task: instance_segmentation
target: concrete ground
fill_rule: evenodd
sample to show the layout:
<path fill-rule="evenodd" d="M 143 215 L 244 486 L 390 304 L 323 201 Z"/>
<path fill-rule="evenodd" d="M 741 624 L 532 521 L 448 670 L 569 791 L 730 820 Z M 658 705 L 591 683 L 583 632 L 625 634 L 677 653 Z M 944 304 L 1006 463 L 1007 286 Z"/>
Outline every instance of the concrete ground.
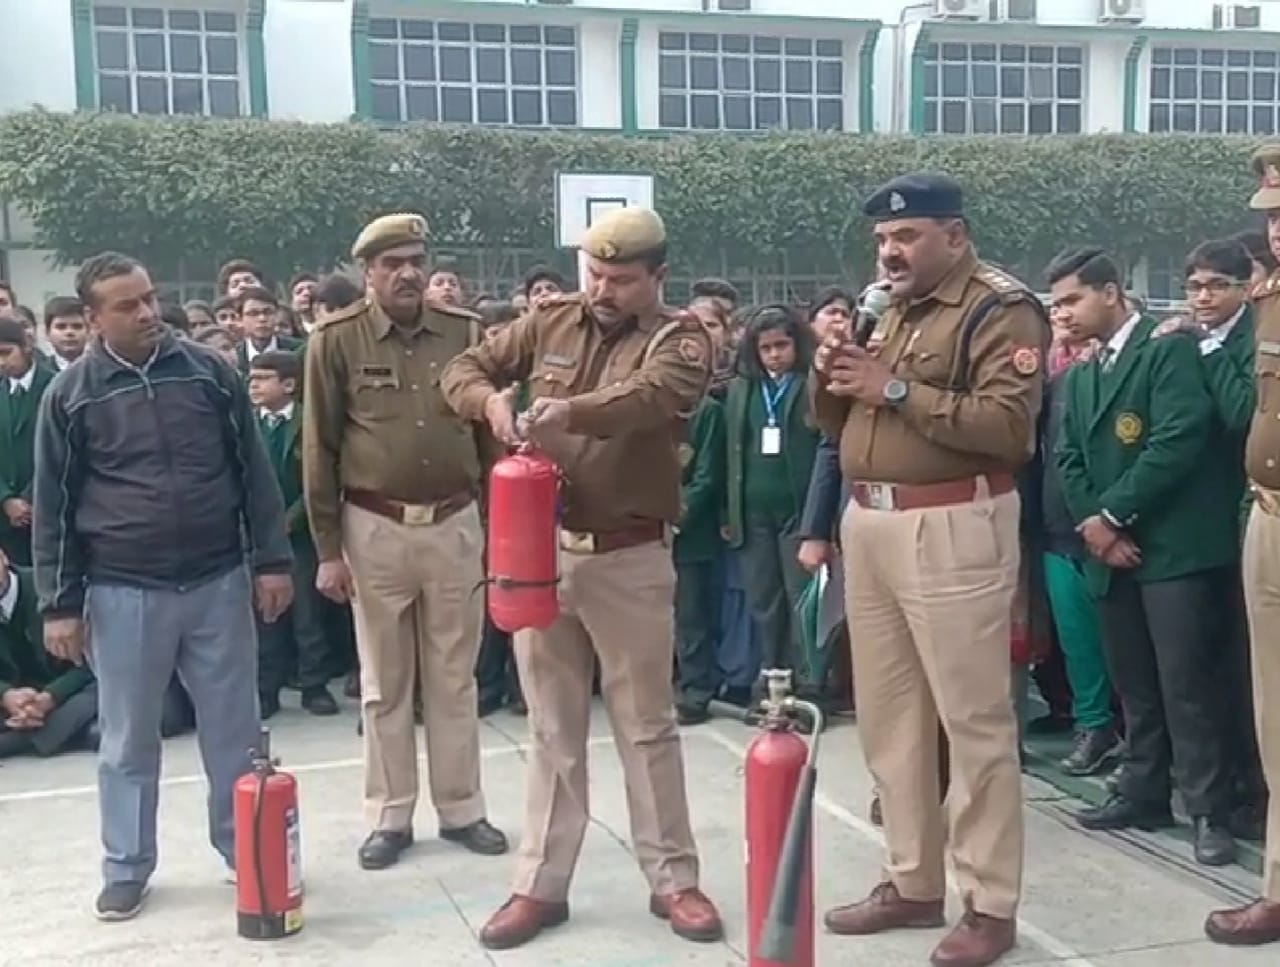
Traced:
<path fill-rule="evenodd" d="M 161 863 L 144 916 L 128 924 L 100 924 L 89 910 L 99 884 L 94 758 L 84 753 L 47 761 L 13 760 L 0 767 L 0 824 L 4 851 L 0 874 L 0 965 L 127 967 L 275 964 L 350 965 L 425 964 L 438 967 L 731 967 L 745 962 L 741 761 L 751 732 L 735 723 L 718 722 L 686 730 L 685 747 L 693 815 L 704 864 L 704 888 L 720 905 L 729 930 L 726 943 L 707 945 L 683 943 L 646 912 L 646 889 L 629 852 L 623 781 L 602 711 L 597 710 L 592 766 L 593 818 L 571 898 L 572 921 L 515 952 L 488 954 L 474 938 L 483 921 L 506 897 L 511 858 L 479 858 L 433 838 L 435 820 L 427 803 L 418 817 L 419 844 L 392 870 L 368 874 L 357 869 L 354 851 L 362 838 L 360 746 L 352 712 L 327 720 L 313 719 L 290 705 L 273 722 L 276 750 L 300 780 L 306 883 L 306 928 L 296 937 L 273 943 L 250 943 L 235 934 L 233 888 L 222 884 L 220 864 L 206 842 L 204 793 L 193 736 L 168 742 L 161 805 Z M 1069 967 L 1205 967 L 1277 964 L 1280 951 L 1218 949 L 1203 939 L 1201 924 L 1208 910 L 1256 892 L 1257 880 L 1239 869 L 1203 876 L 1178 841 L 1084 834 L 1068 818 L 1071 802 L 1047 784 L 1028 778 L 1026 891 L 1018 947 L 1007 964 L 1060 964 Z M 819 908 L 859 898 L 876 882 L 879 832 L 864 821 L 871 791 L 852 724 L 837 724 L 824 741 L 817 831 Z M 483 722 L 485 788 L 493 821 L 517 839 L 522 817 L 524 723 L 504 712 Z M 942 929 L 855 940 L 820 936 L 818 962 L 821 967 L 924 965 Z"/>

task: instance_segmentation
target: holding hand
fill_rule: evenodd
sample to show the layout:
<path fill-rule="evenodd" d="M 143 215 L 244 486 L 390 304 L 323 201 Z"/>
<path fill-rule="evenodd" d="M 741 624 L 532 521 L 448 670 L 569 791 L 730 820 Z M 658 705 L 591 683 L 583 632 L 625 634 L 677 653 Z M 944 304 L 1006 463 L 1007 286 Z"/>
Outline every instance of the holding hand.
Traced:
<path fill-rule="evenodd" d="M 517 430 L 511 391 L 504 390 L 491 394 L 485 402 L 484 414 L 492 433 L 498 441 L 509 447 L 518 446 L 521 441 Z"/>
<path fill-rule="evenodd" d="M 855 345 L 846 345 L 831 359 L 827 388 L 833 395 L 856 399 L 870 406 L 881 406 L 886 404 L 885 385 L 895 377 L 889 367 L 864 349 Z"/>

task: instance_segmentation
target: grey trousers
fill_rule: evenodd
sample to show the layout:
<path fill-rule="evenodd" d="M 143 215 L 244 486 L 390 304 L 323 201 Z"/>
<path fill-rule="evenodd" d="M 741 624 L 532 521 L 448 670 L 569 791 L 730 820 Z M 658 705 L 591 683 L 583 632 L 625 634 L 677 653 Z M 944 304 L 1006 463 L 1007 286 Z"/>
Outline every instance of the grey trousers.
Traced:
<path fill-rule="evenodd" d="M 257 662 L 251 581 L 246 569 L 238 568 L 206 583 L 179 591 L 103 585 L 90 585 L 86 606 L 90 633 L 89 659 L 98 681 L 101 744 L 99 754 L 99 798 L 105 882 L 146 882 L 157 866 L 156 819 L 161 758 L 161 721 L 167 687 L 175 670 L 192 700 L 196 712 L 198 744 L 209 786 L 208 805 L 211 841 L 229 867 L 234 865 L 233 788 L 237 779 L 251 768 L 248 751 L 258 745 Z"/>

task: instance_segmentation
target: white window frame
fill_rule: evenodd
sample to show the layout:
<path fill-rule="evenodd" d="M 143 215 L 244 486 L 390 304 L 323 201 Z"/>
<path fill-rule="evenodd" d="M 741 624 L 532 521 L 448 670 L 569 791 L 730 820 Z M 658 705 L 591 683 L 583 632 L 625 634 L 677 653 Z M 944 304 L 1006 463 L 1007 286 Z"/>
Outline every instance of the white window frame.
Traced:
<path fill-rule="evenodd" d="M 386 123 L 455 123 L 528 129 L 579 128 L 582 123 L 582 32 L 578 25 L 566 22 L 488 20 L 462 15 L 457 17 L 435 16 L 391 15 L 370 17 L 369 43 L 371 96 L 374 103 L 374 119 Z M 442 53 L 459 50 L 468 51 L 468 81 L 443 81 Z M 445 91 L 467 91 L 470 98 L 470 121 L 445 119 Z M 549 83 L 548 70 L 550 54 L 572 54 L 573 85 Z M 516 83 L 513 78 L 516 56 L 537 52 L 539 78 L 537 83 Z M 537 94 L 541 121 L 533 123 L 517 121 L 517 96 Z M 483 98 L 502 92 L 506 121 L 480 120 Z M 550 120 L 552 95 L 571 94 L 573 119 L 571 123 Z M 397 79 L 378 75 L 374 62 L 380 49 L 396 48 Z M 479 79 L 482 55 L 502 53 L 502 81 Z M 422 67 L 430 64 L 430 77 L 408 78 L 408 50 L 430 50 Z M 410 116 L 410 100 L 416 90 L 433 99 L 435 117 Z M 397 118 L 386 117 L 378 108 L 379 92 L 392 89 L 398 91 Z M 441 38 L 442 27 L 467 26 L 470 40 Z M 573 44 L 548 43 L 548 31 L 571 31 Z M 537 42 L 513 42 L 512 31 L 537 31 Z M 501 29 L 502 39 L 476 40 L 477 30 L 483 34 Z M 387 36 L 385 27 L 395 23 L 395 38 Z"/>
<path fill-rule="evenodd" d="M 1152 48 L 1148 80 L 1147 128 L 1152 133 L 1211 133 L 1271 136 L 1280 133 L 1280 50 L 1263 46 L 1241 47 L 1160 44 Z M 1178 80 L 1188 71 L 1194 71 L 1196 95 L 1178 96 Z M 1244 99 L 1229 98 L 1233 75 L 1242 75 L 1247 89 Z M 1180 114 L 1188 109 L 1194 111 L 1194 125 L 1187 127 L 1174 126 Z M 1156 95 L 1158 72 L 1167 72 L 1167 95 Z M 1258 79 L 1270 79 L 1270 97 L 1257 97 Z M 1215 97 L 1212 76 L 1218 74 Z M 1243 124 L 1231 122 L 1237 117 L 1243 118 Z M 1163 116 L 1158 123 L 1157 114 L 1161 112 Z"/>
<path fill-rule="evenodd" d="M 1031 135 L 1083 133 L 1086 125 L 1088 44 L 1072 42 L 1040 42 L 1024 40 L 967 40 L 940 38 L 927 45 L 924 61 L 925 79 L 921 99 L 924 110 L 923 133 L 945 135 Z M 964 67 L 965 89 L 962 94 L 945 94 L 948 71 Z M 994 70 L 994 94 L 974 95 L 975 77 L 989 69 Z M 1051 124 L 1048 131 L 1031 131 L 1032 110 L 1048 105 Z M 1061 96 L 1062 72 L 1078 71 L 1079 96 Z M 947 107 L 954 106 L 964 110 L 964 130 L 946 130 Z M 1047 95 L 1033 90 L 1033 76 L 1042 76 L 1040 70 L 1046 70 L 1051 88 Z M 1077 124 L 1070 130 L 1063 128 L 1063 108 L 1075 107 Z M 1021 130 L 1006 122 L 1005 109 L 1020 108 Z M 978 111 L 992 111 L 994 126 L 988 131 L 978 120 Z M 994 48 L 993 59 L 975 58 L 975 50 Z M 964 48 L 964 58 L 949 57 L 948 48 Z M 1047 52 L 1048 59 L 1033 59 L 1032 51 Z"/>
<path fill-rule="evenodd" d="M 660 28 L 657 37 L 657 128 L 672 131 L 841 131 L 845 129 L 850 64 L 847 55 L 849 39 L 792 33 L 786 35 L 732 30 L 709 31 L 684 28 Z M 715 87 L 695 86 L 694 61 L 715 60 Z M 745 86 L 726 87 L 726 62 L 746 61 Z M 808 91 L 787 91 L 790 68 L 802 69 L 808 65 Z M 745 98 L 748 115 L 744 124 L 728 125 L 726 104 L 740 105 Z M 694 124 L 698 103 L 705 105 L 715 102 L 716 125 Z M 839 72 L 835 91 L 819 92 L 822 70 L 835 67 Z M 682 102 L 683 124 L 663 119 L 667 106 Z M 777 68 L 777 90 L 761 90 L 761 74 Z M 678 83 L 663 77 L 668 64 L 678 64 L 683 77 Z M 809 124 L 792 124 L 791 108 L 807 109 Z M 774 107 L 776 101 L 777 123 L 771 123 L 768 115 L 762 123 L 761 110 Z M 833 106 L 835 114 L 819 127 L 820 112 Z M 674 46 L 680 38 L 683 46 Z"/>
<path fill-rule="evenodd" d="M 91 8 L 95 102 L 104 111 L 101 84 L 103 76 L 127 79 L 129 87 L 131 114 L 165 116 L 244 117 L 248 114 L 248 82 L 246 36 L 247 12 L 244 3 L 190 0 L 95 0 Z M 210 38 L 224 38 L 230 36 L 235 38 L 236 68 L 235 74 L 214 74 L 209 71 L 208 43 Z M 164 70 L 142 70 L 137 67 L 137 35 L 158 35 L 163 38 L 165 65 Z M 197 72 L 175 71 L 172 66 L 174 37 L 193 37 L 199 40 L 201 69 Z M 99 63 L 100 39 L 106 35 L 125 35 L 128 65 L 125 69 L 101 67 Z M 166 83 L 166 110 L 162 112 L 145 112 L 140 110 L 139 81 L 162 78 Z M 174 110 L 174 91 L 175 81 L 200 81 L 201 108 L 199 112 L 178 112 Z M 231 80 L 236 83 L 236 114 L 212 114 L 210 92 L 214 83 Z M 124 9 L 126 18 L 124 27 L 98 23 L 98 10 L 105 9 Z M 136 26 L 132 23 L 136 11 L 155 11 L 164 15 L 161 27 Z M 206 15 L 234 17 L 234 32 L 207 29 Z M 174 15 L 199 17 L 198 28 L 174 27 L 171 22 Z"/>

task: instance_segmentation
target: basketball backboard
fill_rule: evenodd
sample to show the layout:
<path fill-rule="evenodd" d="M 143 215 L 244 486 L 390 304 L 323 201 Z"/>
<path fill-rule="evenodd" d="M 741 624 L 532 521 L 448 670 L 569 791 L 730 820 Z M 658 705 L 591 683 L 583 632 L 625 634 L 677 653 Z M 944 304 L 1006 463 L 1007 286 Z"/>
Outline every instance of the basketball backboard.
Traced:
<path fill-rule="evenodd" d="M 558 173 L 556 183 L 556 226 L 558 246 L 562 248 L 577 248 L 585 232 L 605 213 L 619 208 L 632 207 L 654 208 L 654 181 L 651 175 L 614 174 Z"/>

